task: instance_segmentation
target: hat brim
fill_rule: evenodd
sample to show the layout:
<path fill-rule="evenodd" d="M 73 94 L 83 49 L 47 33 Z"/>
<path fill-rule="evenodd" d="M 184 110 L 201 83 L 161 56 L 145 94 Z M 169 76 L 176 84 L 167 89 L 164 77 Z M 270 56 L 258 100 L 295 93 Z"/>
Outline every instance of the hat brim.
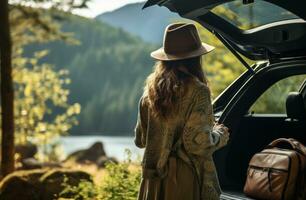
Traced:
<path fill-rule="evenodd" d="M 194 51 L 191 51 L 187 53 L 177 54 L 166 54 L 163 47 L 159 49 L 154 51 L 151 53 L 151 57 L 152 57 L 158 60 L 165 61 L 170 61 L 179 60 L 196 57 L 201 56 L 208 53 L 212 51 L 215 47 L 212 46 L 205 43 L 202 43 L 202 46 L 198 49 Z"/>

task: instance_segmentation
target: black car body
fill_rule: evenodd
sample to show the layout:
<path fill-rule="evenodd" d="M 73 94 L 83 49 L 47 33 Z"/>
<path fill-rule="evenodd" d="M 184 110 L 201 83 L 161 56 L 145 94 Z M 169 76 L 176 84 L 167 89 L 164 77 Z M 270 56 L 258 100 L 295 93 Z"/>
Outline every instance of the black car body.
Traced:
<path fill-rule="evenodd" d="M 257 114 L 250 111 L 253 104 L 270 88 L 282 80 L 288 78 L 299 75 L 306 75 L 306 1 L 296 0 L 217 0 L 149 0 L 144 7 L 156 5 L 164 6 L 184 17 L 198 22 L 217 36 L 248 69 L 221 94 L 214 101 L 214 112 L 219 123 L 223 123 L 230 128 L 231 137 L 228 146 L 215 153 L 214 157 L 216 164 L 221 187 L 223 191 L 221 199 L 251 199 L 243 195 L 243 189 L 249 160 L 253 155 L 261 150 L 272 141 L 277 138 L 288 137 L 294 138 L 306 145 L 306 82 L 291 84 L 298 84 L 298 91 L 285 91 L 289 98 L 294 99 L 283 106 L 287 109 L 286 113 L 272 114 L 266 113 Z M 243 23 L 239 25 L 225 16 L 218 15 L 217 8 L 221 6 L 235 12 L 239 11 L 242 16 L 249 6 L 261 5 L 261 9 L 273 7 L 274 13 L 260 12 L 273 16 L 262 23 L 248 24 L 247 29 Z M 250 66 L 244 61 L 243 57 L 256 61 L 254 65 Z M 253 8 L 253 19 L 258 14 Z"/>

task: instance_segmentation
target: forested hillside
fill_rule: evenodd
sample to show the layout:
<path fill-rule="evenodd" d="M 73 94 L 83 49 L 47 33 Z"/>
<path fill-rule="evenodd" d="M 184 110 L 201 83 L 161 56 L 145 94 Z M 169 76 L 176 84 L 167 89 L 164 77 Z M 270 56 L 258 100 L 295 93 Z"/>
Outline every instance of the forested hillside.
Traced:
<path fill-rule="evenodd" d="M 68 101 L 80 103 L 82 108 L 79 120 L 79 126 L 77 126 L 70 132 L 73 134 L 96 134 L 100 133 L 116 135 L 131 134 L 134 127 L 137 115 L 137 109 L 138 99 L 141 95 L 144 78 L 152 70 L 153 61 L 148 55 L 155 46 L 144 42 L 138 37 L 133 36 L 121 29 L 114 28 L 105 23 L 74 16 L 68 16 L 62 23 L 63 31 L 75 33 L 75 38 L 80 41 L 80 45 L 68 45 L 63 42 L 54 42 L 50 44 L 34 45 L 28 47 L 26 52 L 31 52 L 42 49 L 48 49 L 50 52 L 43 61 L 54 65 L 58 69 L 67 68 L 70 72 L 71 83 L 69 87 L 71 93 Z"/>

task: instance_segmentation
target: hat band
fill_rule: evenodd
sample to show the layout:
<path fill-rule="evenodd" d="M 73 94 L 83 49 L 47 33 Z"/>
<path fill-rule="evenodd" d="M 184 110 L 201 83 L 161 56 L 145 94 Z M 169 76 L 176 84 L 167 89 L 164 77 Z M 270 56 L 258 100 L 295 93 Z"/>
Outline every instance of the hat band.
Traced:
<path fill-rule="evenodd" d="M 166 54 L 176 55 L 179 54 L 184 54 L 199 50 L 200 48 L 201 50 L 201 45 L 200 45 L 196 47 L 195 46 L 191 48 L 185 49 L 187 48 L 180 48 L 178 47 L 174 49 L 175 48 L 169 48 L 165 47 L 164 50 Z"/>

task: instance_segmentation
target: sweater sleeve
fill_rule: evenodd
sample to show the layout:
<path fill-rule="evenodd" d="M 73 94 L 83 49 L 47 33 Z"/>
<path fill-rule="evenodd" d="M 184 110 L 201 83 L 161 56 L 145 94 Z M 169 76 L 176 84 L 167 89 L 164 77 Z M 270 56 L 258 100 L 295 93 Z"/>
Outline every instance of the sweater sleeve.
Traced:
<path fill-rule="evenodd" d="M 146 140 L 147 124 L 147 118 L 145 110 L 143 101 L 143 97 L 141 97 L 139 101 L 138 108 L 138 113 L 136 125 L 134 131 L 135 135 L 134 142 L 137 147 L 141 148 L 145 148 L 146 144 Z"/>
<path fill-rule="evenodd" d="M 211 155 L 214 151 L 222 146 L 226 140 L 220 130 L 214 129 L 214 118 L 210 91 L 208 87 L 204 85 L 201 85 L 196 94 L 194 98 L 192 108 L 190 109 L 190 113 L 185 125 L 184 129 L 183 138 L 184 146 L 187 152 L 198 156 L 202 156 Z"/>

